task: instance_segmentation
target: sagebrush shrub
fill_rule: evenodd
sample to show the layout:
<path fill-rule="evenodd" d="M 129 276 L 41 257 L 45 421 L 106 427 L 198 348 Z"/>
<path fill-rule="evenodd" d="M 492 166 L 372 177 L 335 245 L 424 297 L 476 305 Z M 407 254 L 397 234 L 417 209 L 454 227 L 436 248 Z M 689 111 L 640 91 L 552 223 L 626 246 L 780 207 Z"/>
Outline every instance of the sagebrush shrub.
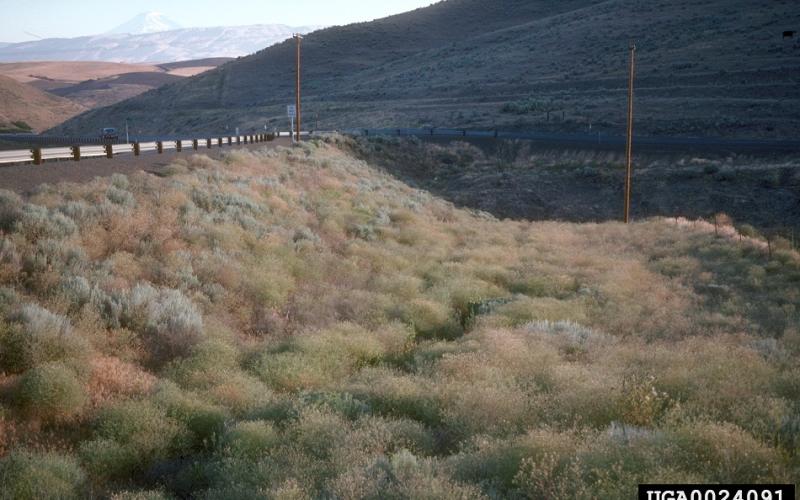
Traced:
<path fill-rule="evenodd" d="M 110 186 L 106 192 L 106 196 L 111 203 L 127 208 L 132 208 L 135 206 L 136 202 L 133 194 L 121 188 L 114 186 Z"/>
<path fill-rule="evenodd" d="M 74 221 L 62 213 L 58 212 L 51 212 L 47 208 L 37 205 L 28 204 L 24 206 L 22 213 L 15 225 L 15 230 L 26 237 L 29 241 L 35 241 L 46 238 L 59 239 L 65 238 L 76 232 L 77 227 Z"/>
<path fill-rule="evenodd" d="M 191 350 L 203 337 L 203 324 L 202 315 L 193 303 L 177 289 L 157 289 L 147 283 L 137 285 L 126 294 L 109 299 L 105 305 L 106 316 L 110 319 L 112 324 L 116 322 L 122 326 L 144 334 L 148 341 L 147 347 L 154 362 L 160 363 L 189 354 Z"/>
<path fill-rule="evenodd" d="M 80 369 L 85 367 L 85 361 L 91 352 L 89 343 L 73 330 L 67 318 L 53 313 L 35 304 L 24 304 L 11 318 L 11 323 L 5 335 L 0 340 L 2 347 L 0 351 L 0 365 L 5 370 L 12 373 L 18 373 L 48 362 L 61 362 Z"/>

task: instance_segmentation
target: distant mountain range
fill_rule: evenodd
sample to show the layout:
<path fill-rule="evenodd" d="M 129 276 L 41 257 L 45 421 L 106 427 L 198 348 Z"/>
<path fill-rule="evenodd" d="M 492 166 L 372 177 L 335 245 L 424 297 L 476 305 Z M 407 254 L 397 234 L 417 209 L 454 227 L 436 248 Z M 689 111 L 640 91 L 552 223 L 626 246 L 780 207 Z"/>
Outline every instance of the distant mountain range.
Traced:
<path fill-rule="evenodd" d="M 157 33 L 167 31 L 182 29 L 181 25 L 158 12 L 146 12 L 138 15 L 132 19 L 108 32 L 107 34 L 128 34 L 137 35 Z"/>
<path fill-rule="evenodd" d="M 291 37 L 295 33 L 305 34 L 320 28 L 316 26 L 303 26 L 295 27 L 279 24 L 264 24 L 244 26 L 176 29 L 177 23 L 157 13 L 144 13 L 106 34 L 73 38 L 57 38 L 10 44 L 0 43 L 0 62 L 59 61 L 96 61 L 130 63 L 160 63 L 218 57 L 237 57 L 250 54 Z"/>

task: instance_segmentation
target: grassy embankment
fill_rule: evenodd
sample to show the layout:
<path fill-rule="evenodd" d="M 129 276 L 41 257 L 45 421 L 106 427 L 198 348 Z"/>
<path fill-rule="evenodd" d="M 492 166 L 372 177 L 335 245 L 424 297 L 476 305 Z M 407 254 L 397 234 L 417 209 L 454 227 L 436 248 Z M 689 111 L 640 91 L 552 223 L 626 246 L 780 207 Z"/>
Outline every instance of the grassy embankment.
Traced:
<path fill-rule="evenodd" d="M 230 153 L 221 163 L 202 156 L 176 161 L 165 178 L 144 174 L 41 189 L 28 203 L 7 192 L 0 196 L 0 476 L 1 498 L 70 498 L 91 494 L 130 498 L 202 497 L 470 498 L 515 496 L 539 498 L 632 497 L 638 482 L 796 482 L 800 436 L 800 332 L 800 257 L 791 250 L 767 251 L 761 241 L 739 238 L 731 229 L 656 219 L 631 225 L 511 222 L 464 210 L 405 185 L 345 153 L 335 138 L 292 149 Z"/>

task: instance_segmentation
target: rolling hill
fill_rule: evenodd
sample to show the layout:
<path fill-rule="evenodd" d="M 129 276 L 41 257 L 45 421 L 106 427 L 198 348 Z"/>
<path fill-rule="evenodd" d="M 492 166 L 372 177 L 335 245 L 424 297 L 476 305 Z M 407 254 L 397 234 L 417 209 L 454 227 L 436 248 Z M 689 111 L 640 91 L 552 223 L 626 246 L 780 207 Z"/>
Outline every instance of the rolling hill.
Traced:
<path fill-rule="evenodd" d="M 782 40 L 781 31 L 800 24 L 800 12 L 788 1 L 761 2 L 756 10 L 748 0 L 653 1 L 623 0 L 568 0 L 563 2 L 504 0 L 489 3 L 476 0 L 450 0 L 381 20 L 316 31 L 304 39 L 304 90 L 306 118 L 320 128 L 375 126 L 459 126 L 620 133 L 624 126 L 628 42 L 634 38 L 638 44 L 637 132 L 645 135 L 698 135 L 777 138 L 791 136 L 800 131 L 796 110 L 800 108 L 798 40 Z M 229 127 L 285 126 L 284 107 L 293 97 L 294 44 L 286 41 L 191 79 L 170 85 L 112 107 L 88 113 L 65 124 L 58 132 L 74 133 L 131 115 L 151 132 L 220 130 Z"/>
<path fill-rule="evenodd" d="M 60 123 L 66 118 L 73 116 L 85 110 L 82 106 L 63 98 L 44 92 L 10 78 L 0 75 L 0 131 L 11 132 L 41 131 Z"/>
<path fill-rule="evenodd" d="M 85 61 L 73 62 L 57 61 L 12 63 L 0 64 L 0 74 L 52 94 L 69 99 L 88 109 L 110 105 L 166 84 L 181 80 L 185 77 L 196 75 L 214 68 L 232 59 L 229 58 L 211 58 L 193 61 L 184 61 L 159 65 L 133 64 Z"/>

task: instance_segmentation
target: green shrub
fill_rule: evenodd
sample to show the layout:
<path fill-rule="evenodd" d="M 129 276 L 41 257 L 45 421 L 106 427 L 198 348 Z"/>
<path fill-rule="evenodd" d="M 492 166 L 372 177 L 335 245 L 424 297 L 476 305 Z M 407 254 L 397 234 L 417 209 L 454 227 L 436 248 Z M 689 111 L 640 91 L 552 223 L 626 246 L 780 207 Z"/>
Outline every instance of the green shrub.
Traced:
<path fill-rule="evenodd" d="M 262 454 L 267 450 L 279 443 L 279 436 L 273 425 L 265 421 L 249 421 L 237 423 L 227 430 L 225 437 L 225 446 L 229 447 L 233 454 L 245 458 L 255 458 Z"/>
<path fill-rule="evenodd" d="M 129 401 L 116 404 L 102 411 L 99 416 L 94 440 L 82 443 L 80 450 L 82 459 L 94 476 L 110 478 L 123 478 L 142 471 L 158 460 L 163 460 L 172 454 L 186 449 L 189 442 L 189 435 L 187 429 L 174 419 L 169 417 L 165 410 L 147 401 Z"/>
<path fill-rule="evenodd" d="M 753 484 L 775 482 L 781 475 L 782 467 L 778 451 L 758 441 L 745 431 L 731 423 L 697 422 L 684 425 L 676 429 L 670 439 L 675 443 L 676 449 L 670 456 L 675 466 L 687 471 L 697 471 L 703 474 L 705 481 L 717 483 L 749 483 Z"/>
<path fill-rule="evenodd" d="M 143 491 L 125 491 L 117 493 L 111 495 L 110 500 L 169 500 L 172 498 L 160 490 L 145 490 Z"/>
<path fill-rule="evenodd" d="M 88 342 L 74 332 L 67 318 L 53 313 L 35 304 L 25 304 L 10 318 L 12 322 L 7 332 L 0 339 L 2 346 L 0 350 L 0 367 L 11 373 L 19 373 L 44 363 L 60 361 L 79 370 L 85 369 L 85 362 L 91 351 Z"/>
<path fill-rule="evenodd" d="M 7 500 L 48 499 L 59 500 L 85 497 L 86 493 L 85 488 L 86 478 L 75 458 L 54 453 L 38 453 L 21 450 L 12 452 L 0 460 L 0 499 Z"/>
<path fill-rule="evenodd" d="M 86 394 L 83 386 L 76 376 L 73 370 L 60 363 L 49 363 L 29 369 L 22 376 L 16 391 L 16 402 L 26 414 L 46 420 L 58 420 L 70 417 L 81 411 L 86 401 Z"/>
<path fill-rule="evenodd" d="M 1 230 L 7 233 L 13 230 L 17 222 L 22 216 L 22 209 L 23 203 L 21 199 L 17 194 L 7 190 L 0 190 L 0 230 Z"/>
<path fill-rule="evenodd" d="M 384 328 L 379 332 L 370 332 L 352 323 L 341 323 L 333 327 L 320 332 L 299 337 L 284 345 L 281 351 L 267 351 L 260 358 L 255 368 L 257 374 L 272 387 L 279 390 L 292 390 L 321 388 L 354 373 L 363 367 L 377 364 L 385 355 L 404 349 L 408 333 L 402 328 Z"/>
<path fill-rule="evenodd" d="M 439 339 L 452 340 L 463 334 L 463 329 L 455 312 L 447 306 L 435 301 L 423 299 L 415 299 L 402 309 L 401 319 L 412 325 L 420 338 L 427 339 Z"/>
<path fill-rule="evenodd" d="M 178 386 L 169 382 L 165 382 L 160 384 L 154 396 L 155 401 L 162 407 L 167 410 L 167 415 L 185 426 L 191 433 L 192 445 L 197 448 L 205 448 L 212 447 L 222 436 L 225 422 L 228 416 L 226 411 L 222 408 L 209 403 L 191 392 L 182 391 Z"/>

